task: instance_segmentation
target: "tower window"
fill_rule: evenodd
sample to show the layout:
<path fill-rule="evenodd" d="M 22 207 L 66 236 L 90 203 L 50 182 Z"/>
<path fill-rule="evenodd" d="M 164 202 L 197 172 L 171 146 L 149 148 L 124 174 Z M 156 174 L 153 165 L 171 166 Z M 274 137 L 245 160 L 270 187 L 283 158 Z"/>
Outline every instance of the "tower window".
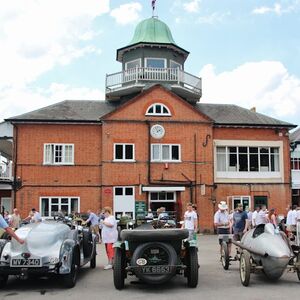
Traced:
<path fill-rule="evenodd" d="M 145 58 L 145 66 L 148 68 L 166 68 L 166 59 L 160 58 Z"/>
<path fill-rule="evenodd" d="M 148 116 L 171 116 L 171 114 L 169 109 L 166 105 L 159 103 L 155 103 L 148 107 L 146 114 Z"/>
<path fill-rule="evenodd" d="M 130 61 L 125 63 L 125 70 L 133 69 L 138 68 L 142 67 L 141 66 L 141 59 L 135 59 L 137 60 Z"/>

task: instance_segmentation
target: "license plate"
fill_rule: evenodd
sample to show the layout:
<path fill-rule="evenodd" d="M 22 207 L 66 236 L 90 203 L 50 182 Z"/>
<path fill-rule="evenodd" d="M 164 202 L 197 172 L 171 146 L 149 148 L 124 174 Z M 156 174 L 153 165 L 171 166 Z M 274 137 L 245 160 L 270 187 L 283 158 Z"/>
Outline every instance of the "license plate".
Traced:
<path fill-rule="evenodd" d="M 170 266 L 144 266 L 140 268 L 141 272 L 141 273 L 146 274 L 161 274 L 170 273 L 171 271 L 171 270 Z"/>
<path fill-rule="evenodd" d="M 41 260 L 39 259 L 23 259 L 19 258 L 21 259 L 12 259 L 11 262 L 11 266 L 14 267 L 37 267 L 41 266 Z"/>

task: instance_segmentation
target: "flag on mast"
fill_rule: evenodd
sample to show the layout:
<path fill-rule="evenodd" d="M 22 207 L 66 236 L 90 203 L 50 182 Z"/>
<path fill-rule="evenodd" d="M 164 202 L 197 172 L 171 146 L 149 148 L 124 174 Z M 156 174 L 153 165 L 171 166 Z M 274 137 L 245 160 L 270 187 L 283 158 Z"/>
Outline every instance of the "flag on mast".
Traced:
<path fill-rule="evenodd" d="M 155 9 L 155 4 L 156 0 L 152 0 L 152 6 L 153 12 Z"/>

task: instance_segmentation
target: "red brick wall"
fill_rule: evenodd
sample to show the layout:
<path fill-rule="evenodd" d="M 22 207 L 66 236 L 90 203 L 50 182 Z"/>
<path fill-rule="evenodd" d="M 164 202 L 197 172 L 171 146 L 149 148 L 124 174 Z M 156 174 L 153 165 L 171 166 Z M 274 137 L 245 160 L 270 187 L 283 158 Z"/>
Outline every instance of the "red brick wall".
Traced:
<path fill-rule="evenodd" d="M 160 185 L 160 180 L 182 181 L 182 185 L 187 184 L 187 178 L 196 183 L 197 187 L 192 189 L 194 199 L 197 193 L 196 201 L 200 218 L 200 229 L 205 230 L 213 230 L 214 200 L 225 200 L 228 196 L 239 195 L 264 195 L 268 192 L 270 206 L 278 208 L 279 212 L 283 212 L 285 205 L 291 201 L 289 182 L 289 144 L 288 139 L 285 135 L 281 136 L 273 129 L 249 129 L 213 128 L 208 118 L 204 116 L 187 103 L 158 86 L 146 92 L 141 96 L 128 102 L 116 111 L 108 115 L 101 126 L 97 125 L 40 125 L 18 125 L 18 152 L 17 175 L 21 178 L 23 186 L 17 193 L 17 205 L 25 215 L 33 207 L 38 207 L 40 196 L 78 196 L 81 200 L 81 212 L 91 208 L 95 210 L 105 206 L 113 206 L 113 186 L 135 186 L 135 200 L 147 200 L 147 192 L 140 193 L 140 185 L 148 185 L 148 146 L 149 128 L 154 124 L 162 124 L 165 129 L 165 136 L 160 140 L 150 138 L 150 143 L 168 143 L 181 144 L 181 163 L 168 163 L 167 169 L 164 163 L 151 163 L 151 180 Z M 220 184 L 214 185 L 213 146 L 213 139 L 252 140 L 268 140 L 273 141 L 282 140 L 284 144 L 285 184 Z M 43 166 L 43 143 L 73 143 L 75 147 L 75 166 Z M 113 162 L 113 143 L 135 143 L 135 163 Z M 151 104 L 157 102 L 164 103 L 171 111 L 173 117 L 145 117 L 145 112 Z M 178 205 L 181 215 L 185 210 L 185 206 L 191 200 L 190 188 L 186 185 L 186 191 L 177 193 Z M 201 195 L 200 188 L 201 183 L 206 185 L 205 194 Z M 195 136 L 196 138 L 196 155 L 195 152 Z M 197 163 L 195 169 L 195 158 Z"/>

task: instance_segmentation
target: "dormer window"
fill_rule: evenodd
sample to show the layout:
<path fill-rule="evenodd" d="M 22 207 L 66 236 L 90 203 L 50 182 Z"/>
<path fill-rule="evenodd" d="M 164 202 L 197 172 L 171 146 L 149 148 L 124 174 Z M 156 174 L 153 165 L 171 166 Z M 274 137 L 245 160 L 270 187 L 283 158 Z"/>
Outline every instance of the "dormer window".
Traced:
<path fill-rule="evenodd" d="M 152 104 L 147 110 L 146 115 L 149 116 L 171 116 L 170 110 L 169 109 L 166 105 L 159 103 L 154 103 L 156 104 Z"/>
<path fill-rule="evenodd" d="M 162 58 L 151 58 L 147 57 L 149 58 L 145 58 L 145 67 L 150 68 L 166 68 L 166 59 Z"/>

